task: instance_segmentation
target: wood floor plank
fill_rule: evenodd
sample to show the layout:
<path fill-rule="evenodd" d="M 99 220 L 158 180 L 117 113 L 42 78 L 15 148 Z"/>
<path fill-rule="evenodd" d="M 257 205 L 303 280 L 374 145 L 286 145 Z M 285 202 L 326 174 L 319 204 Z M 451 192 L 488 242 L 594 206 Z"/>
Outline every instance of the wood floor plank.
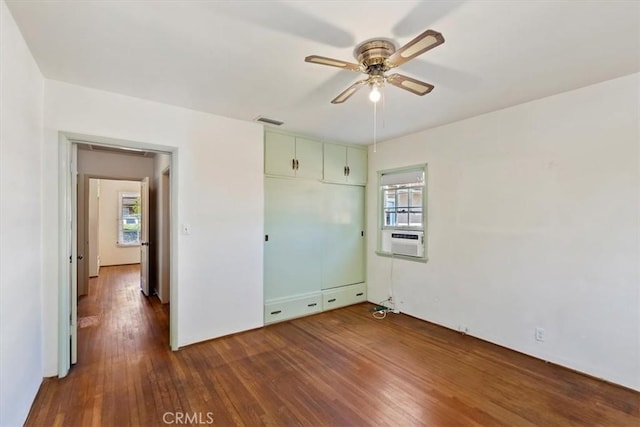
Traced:
<path fill-rule="evenodd" d="M 78 362 L 65 379 L 44 379 L 27 421 L 26 426 L 145 426 L 197 424 L 267 426 L 297 425 L 318 426 L 374 425 L 379 426 L 564 426 L 569 425 L 640 426 L 640 394 L 405 315 L 390 315 L 381 321 L 371 318 L 368 304 L 361 304 L 189 346 L 175 353 L 168 348 L 169 308 L 154 297 L 144 297 L 139 290 L 139 266 L 101 267 L 100 277 L 91 279 L 89 295 L 79 299 L 78 316 L 85 319 L 79 331 Z"/>

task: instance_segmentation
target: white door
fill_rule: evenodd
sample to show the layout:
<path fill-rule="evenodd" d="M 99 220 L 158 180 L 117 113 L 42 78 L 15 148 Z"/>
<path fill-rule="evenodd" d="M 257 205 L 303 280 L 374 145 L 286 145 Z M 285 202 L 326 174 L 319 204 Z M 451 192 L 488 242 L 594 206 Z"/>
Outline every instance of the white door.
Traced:
<path fill-rule="evenodd" d="M 141 189 L 140 193 L 141 197 L 140 202 L 141 223 L 140 234 L 140 283 L 141 289 L 145 296 L 149 296 L 149 178 L 145 177 L 141 182 Z"/>
<path fill-rule="evenodd" d="M 78 253 L 78 229 L 77 225 L 78 220 L 77 209 L 78 188 L 77 145 L 72 143 L 71 162 L 70 161 L 71 184 L 71 246 L 70 269 L 70 299 L 69 303 L 70 307 L 70 353 L 70 363 L 74 365 L 77 361 L 77 305 L 78 291 L 77 260 L 81 258 Z"/>

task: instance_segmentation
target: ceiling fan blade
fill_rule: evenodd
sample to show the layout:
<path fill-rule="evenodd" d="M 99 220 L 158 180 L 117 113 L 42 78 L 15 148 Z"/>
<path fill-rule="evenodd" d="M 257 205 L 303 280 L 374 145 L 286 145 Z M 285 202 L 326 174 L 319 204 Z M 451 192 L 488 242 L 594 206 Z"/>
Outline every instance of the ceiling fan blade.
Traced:
<path fill-rule="evenodd" d="M 406 44 L 390 56 L 388 60 L 391 67 L 395 67 L 400 65 L 445 42 L 445 40 L 441 33 L 429 29 L 424 32 Z"/>
<path fill-rule="evenodd" d="M 331 103 L 336 104 L 343 103 L 362 87 L 362 85 L 367 83 L 367 79 L 358 81 L 349 87 L 332 100 Z"/>
<path fill-rule="evenodd" d="M 413 93 L 417 95 L 422 96 L 432 91 L 434 86 L 428 83 L 417 80 L 397 73 L 389 76 L 386 79 L 387 82 L 395 86 Z"/>
<path fill-rule="evenodd" d="M 314 55 L 305 58 L 305 62 L 313 63 L 323 65 L 327 65 L 350 70 L 355 71 L 360 71 L 360 65 L 352 63 L 331 58 Z"/>

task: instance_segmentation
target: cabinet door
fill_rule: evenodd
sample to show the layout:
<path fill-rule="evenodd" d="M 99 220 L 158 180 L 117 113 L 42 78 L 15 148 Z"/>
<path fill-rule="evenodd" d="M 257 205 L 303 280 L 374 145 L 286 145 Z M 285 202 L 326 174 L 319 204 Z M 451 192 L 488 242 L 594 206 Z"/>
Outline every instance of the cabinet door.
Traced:
<path fill-rule="evenodd" d="M 322 285 L 322 258 L 325 239 L 322 226 L 323 184 L 318 181 L 287 179 L 272 177 L 265 177 L 265 234 L 269 238 L 264 243 L 264 296 L 267 301 L 278 298 L 319 291 Z"/>
<path fill-rule="evenodd" d="M 265 132 L 265 174 L 269 175 L 290 176 L 295 176 L 295 171 L 292 163 L 295 158 L 295 137 L 276 133 Z"/>
<path fill-rule="evenodd" d="M 364 227 L 364 187 L 329 184 L 324 184 L 325 188 L 323 208 L 324 214 L 324 226 L 326 241 L 323 260 L 325 274 L 321 288 L 326 289 L 363 282 L 365 278 L 365 239 L 363 235 Z"/>
<path fill-rule="evenodd" d="M 348 183 L 358 185 L 365 185 L 367 181 L 367 151 L 360 149 L 348 147 L 347 150 L 347 165 L 349 169 L 347 179 Z"/>
<path fill-rule="evenodd" d="M 323 147 L 322 143 L 302 138 L 295 138 L 295 156 L 297 163 L 296 175 L 297 177 L 321 180 L 323 176 Z"/>
<path fill-rule="evenodd" d="M 343 146 L 332 144 L 324 144 L 324 180 L 328 182 L 341 183 L 347 183 L 347 178 L 345 174 L 345 170 L 347 157 L 347 150 L 345 146 Z"/>

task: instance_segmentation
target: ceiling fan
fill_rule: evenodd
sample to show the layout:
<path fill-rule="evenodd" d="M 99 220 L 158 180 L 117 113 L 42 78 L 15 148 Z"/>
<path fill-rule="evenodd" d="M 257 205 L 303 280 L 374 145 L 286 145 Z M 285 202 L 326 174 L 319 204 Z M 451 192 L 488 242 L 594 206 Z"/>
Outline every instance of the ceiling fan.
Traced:
<path fill-rule="evenodd" d="M 366 74 L 367 78 L 356 82 L 341 93 L 331 101 L 334 105 L 343 103 L 364 85 L 369 85 L 371 89 L 369 97 L 371 101 L 377 102 L 381 95 L 379 89 L 385 82 L 420 96 L 430 93 L 435 86 L 428 83 L 397 73 L 387 75 L 386 72 L 444 43 L 444 38 L 441 33 L 428 29 L 397 50 L 392 42 L 384 39 L 373 39 L 360 44 L 354 51 L 354 56 L 357 60 L 358 64 L 315 55 L 304 58 L 306 62 L 337 67 Z"/>

